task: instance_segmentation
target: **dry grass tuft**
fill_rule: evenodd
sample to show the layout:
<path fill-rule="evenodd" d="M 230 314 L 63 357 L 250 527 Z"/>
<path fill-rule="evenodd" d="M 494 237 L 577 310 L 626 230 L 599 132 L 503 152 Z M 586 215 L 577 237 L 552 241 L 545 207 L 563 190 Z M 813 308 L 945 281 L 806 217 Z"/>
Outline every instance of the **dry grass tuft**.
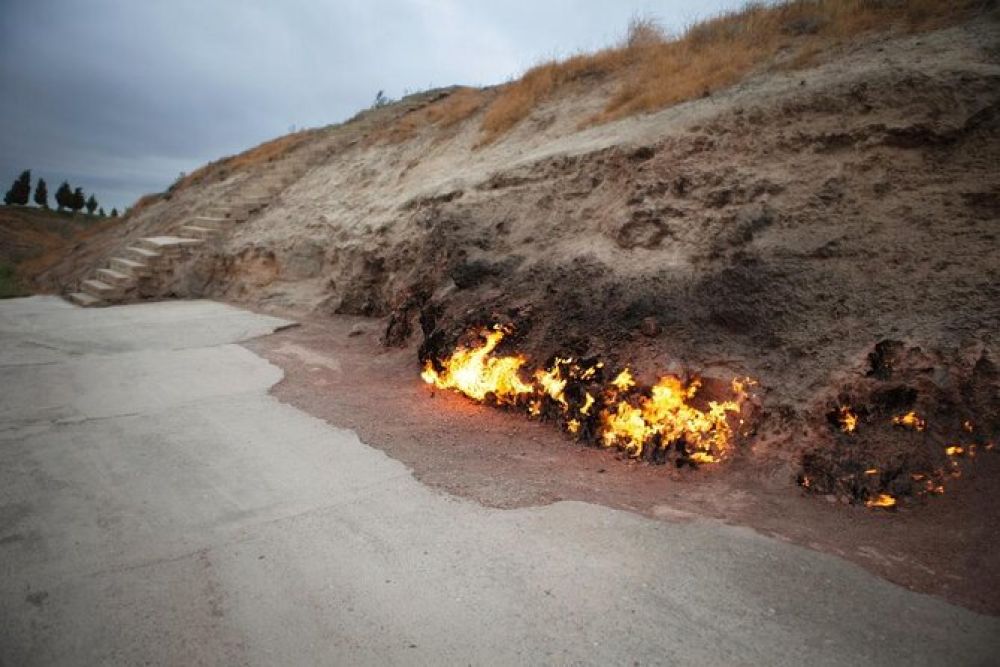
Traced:
<path fill-rule="evenodd" d="M 308 141 L 319 130 L 309 129 L 288 134 L 266 142 L 237 155 L 223 158 L 210 163 L 181 178 L 171 186 L 170 191 L 172 192 L 204 182 L 217 176 L 221 178 L 230 173 L 277 161 Z"/>
<path fill-rule="evenodd" d="M 485 106 L 489 98 L 488 92 L 477 88 L 461 87 L 440 100 L 427 105 L 405 115 L 387 128 L 373 136 L 372 141 L 386 143 L 401 143 L 412 138 L 423 128 L 430 126 L 437 126 L 443 129 L 449 129 L 472 116 Z"/>
<path fill-rule="evenodd" d="M 549 61 L 527 71 L 520 79 L 505 85 L 484 114 L 481 145 L 491 143 L 526 117 L 535 107 L 569 84 L 591 77 L 613 77 L 622 81 L 603 111 L 584 124 L 602 123 L 693 99 L 732 85 L 787 50 L 792 56 L 785 59 L 785 67 L 810 65 L 826 48 L 864 33 L 927 30 L 964 20 L 977 11 L 995 11 L 995 2 L 988 0 L 788 0 L 776 3 L 752 2 L 740 9 L 693 25 L 678 37 L 668 38 L 653 20 L 633 19 L 622 44 L 593 54 L 577 55 L 562 61 Z"/>
<path fill-rule="evenodd" d="M 143 195 L 130 207 L 124 212 L 123 217 L 127 217 L 132 218 L 144 210 L 159 202 L 164 200 L 166 196 L 164 193 L 153 193 Z"/>
<path fill-rule="evenodd" d="M 503 86 L 498 96 L 487 109 L 482 124 L 483 135 L 480 145 L 489 144 L 522 120 L 541 102 L 550 97 L 558 90 L 571 83 L 589 78 L 600 78 L 621 70 L 632 64 L 639 47 L 633 48 L 608 48 L 593 54 L 578 55 L 562 61 L 550 61 L 530 69 L 519 79 Z"/>

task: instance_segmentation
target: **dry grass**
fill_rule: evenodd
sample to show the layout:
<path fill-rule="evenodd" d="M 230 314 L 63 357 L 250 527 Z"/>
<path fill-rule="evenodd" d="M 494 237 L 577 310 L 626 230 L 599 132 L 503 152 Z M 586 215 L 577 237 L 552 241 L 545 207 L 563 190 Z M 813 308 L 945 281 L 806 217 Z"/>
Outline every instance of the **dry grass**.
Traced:
<path fill-rule="evenodd" d="M 208 181 L 215 176 L 223 177 L 232 172 L 243 170 L 273 162 L 283 158 L 300 146 L 307 142 L 319 130 L 309 129 L 291 133 L 263 143 L 238 155 L 228 157 L 212 162 L 181 178 L 169 188 L 172 192 Z"/>
<path fill-rule="evenodd" d="M 427 105 L 403 116 L 394 123 L 372 137 L 372 142 L 399 143 L 409 140 L 423 128 L 430 126 L 437 126 L 443 129 L 450 129 L 472 116 L 485 106 L 490 98 L 488 92 L 477 88 L 462 87 L 449 94 L 443 99 Z"/>
<path fill-rule="evenodd" d="M 125 212 L 123 217 L 134 217 L 144 210 L 159 202 L 164 200 L 165 195 L 161 193 L 144 194 L 130 207 Z"/>
<path fill-rule="evenodd" d="M 752 2 L 741 9 L 693 25 L 678 37 L 668 38 L 652 20 L 634 20 L 621 44 L 592 54 L 578 55 L 565 60 L 547 62 L 529 70 L 519 79 L 504 86 L 483 117 L 481 145 L 490 143 L 528 116 L 533 109 L 564 87 L 594 77 L 613 77 L 621 82 L 603 111 L 585 124 L 606 122 L 638 113 L 661 109 L 735 84 L 756 69 L 775 60 L 778 55 L 789 50 L 784 66 L 806 66 L 834 44 L 867 33 L 895 31 L 922 31 L 966 19 L 973 11 L 995 11 L 995 2 L 988 0 L 791 0 L 775 3 Z"/>

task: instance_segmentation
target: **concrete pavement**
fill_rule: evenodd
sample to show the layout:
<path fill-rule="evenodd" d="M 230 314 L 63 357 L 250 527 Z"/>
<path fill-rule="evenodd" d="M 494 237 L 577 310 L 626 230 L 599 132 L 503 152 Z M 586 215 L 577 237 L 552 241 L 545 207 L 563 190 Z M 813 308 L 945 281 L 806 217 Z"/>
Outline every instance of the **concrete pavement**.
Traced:
<path fill-rule="evenodd" d="M 352 432 L 326 424 L 267 395 L 282 371 L 235 343 L 287 323 L 211 302 L 174 302 L 84 310 L 50 297 L 0 301 L 0 664 L 625 664 L 927 664 L 997 664 L 1000 622 L 891 585 L 846 562 L 736 528 L 705 521 L 665 523 L 578 502 L 512 511 L 490 509 L 425 488 L 400 464 L 360 442 Z"/>

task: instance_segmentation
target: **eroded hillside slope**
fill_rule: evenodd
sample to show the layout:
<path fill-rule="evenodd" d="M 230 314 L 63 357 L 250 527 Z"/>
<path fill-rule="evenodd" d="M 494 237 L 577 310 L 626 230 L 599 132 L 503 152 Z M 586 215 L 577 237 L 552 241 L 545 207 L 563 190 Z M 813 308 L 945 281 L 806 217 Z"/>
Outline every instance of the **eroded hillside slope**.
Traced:
<path fill-rule="evenodd" d="M 664 371 L 713 377 L 750 376 L 758 381 L 761 410 L 749 445 L 754 454 L 788 461 L 811 490 L 855 500 L 932 492 L 954 463 L 944 445 L 973 438 L 983 446 L 1000 430 L 997 333 L 1000 329 L 1000 169 L 1000 52 L 996 22 L 977 21 L 929 33 L 850 41 L 812 68 L 767 67 L 735 87 L 660 111 L 581 129 L 613 93 L 610 81 L 588 77 L 546 102 L 497 141 L 481 146 L 480 111 L 452 126 L 410 124 L 404 133 L 393 131 L 429 105 L 445 103 L 454 90 L 435 91 L 311 134 L 262 162 L 233 170 L 221 163 L 130 217 L 119 238 L 96 241 L 48 274 L 50 282 L 68 284 L 124 240 L 172 224 L 274 170 L 294 177 L 269 207 L 160 285 L 162 296 L 206 296 L 318 315 L 347 314 L 386 318 L 386 345 L 420 345 L 424 358 L 441 357 L 472 327 L 506 322 L 516 332 L 503 342 L 542 365 L 554 355 L 599 356 L 611 366 L 630 366 L 645 383 Z M 845 407 L 857 414 L 869 445 L 859 449 L 837 415 Z M 921 415 L 928 429 L 900 428 L 890 420 L 911 410 Z"/>

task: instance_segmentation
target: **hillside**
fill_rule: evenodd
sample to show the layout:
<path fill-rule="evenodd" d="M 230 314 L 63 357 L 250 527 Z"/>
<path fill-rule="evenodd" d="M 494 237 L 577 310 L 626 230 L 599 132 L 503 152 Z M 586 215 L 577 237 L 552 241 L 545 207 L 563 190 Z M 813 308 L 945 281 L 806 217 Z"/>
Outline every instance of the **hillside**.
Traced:
<path fill-rule="evenodd" d="M 1000 434 L 1000 239 L 1000 38 L 995 10 L 910 30 L 860 31 L 823 44 L 822 50 L 776 51 L 692 98 L 621 114 L 609 112 L 622 90 L 617 70 L 583 69 L 536 94 L 508 127 L 490 122 L 512 88 L 432 90 L 365 113 L 342 125 L 299 133 L 207 166 L 167 192 L 141 203 L 120 230 L 95 235 L 37 279 L 48 288 L 80 281 L 129 242 L 167 230 L 278 173 L 287 183 L 263 210 L 185 261 L 141 296 L 213 297 L 317 320 L 338 315 L 378 318 L 382 343 L 405 348 L 416 378 L 416 357 L 440 374 L 455 347 L 482 345 L 481 327 L 502 326 L 508 332 L 495 354 L 523 356 L 525 371 L 559 368 L 558 359 L 599 359 L 606 370 L 631 368 L 639 387 L 650 388 L 664 372 L 700 382 L 720 396 L 732 378 L 749 377 L 755 384 L 731 449 L 702 453 L 761 471 L 760 477 L 839 502 L 917 510 L 972 478 Z M 672 449 L 619 447 L 654 462 L 698 463 L 681 444 Z M 577 436 L 567 413 L 550 401 L 543 416 Z M 582 420 L 581 397 L 595 385 L 574 379 L 569 405 Z M 585 421 L 580 439 L 596 444 L 596 424 Z M 995 498 L 996 479 L 976 498 Z M 528 405 L 511 401 L 506 408 L 528 413 Z M 996 595 L 974 604 L 996 608 Z"/>
<path fill-rule="evenodd" d="M 106 242 L 104 235 L 118 223 L 115 219 L 93 217 L 31 207 L 11 206 L 0 206 L 0 269 L 5 277 L 0 292 L 4 297 L 24 294 L 37 288 L 36 280 L 39 275 L 49 270 L 52 265 L 73 255 L 78 246 L 95 237 L 99 238 L 98 243 Z M 50 284 L 50 289 L 58 290 L 58 286 Z"/>

